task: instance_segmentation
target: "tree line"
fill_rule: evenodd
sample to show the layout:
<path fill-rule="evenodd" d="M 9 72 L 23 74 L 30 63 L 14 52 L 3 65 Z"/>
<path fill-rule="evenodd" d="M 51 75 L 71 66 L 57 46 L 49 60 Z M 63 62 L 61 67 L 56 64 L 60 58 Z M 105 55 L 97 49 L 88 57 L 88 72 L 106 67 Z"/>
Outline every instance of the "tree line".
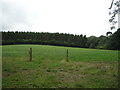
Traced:
<path fill-rule="evenodd" d="M 99 37 L 94 36 L 86 37 L 86 35 L 77 35 L 62 33 L 56 33 L 40 32 L 22 32 L 14 31 L 16 32 L 10 31 L 6 32 L 2 31 L 2 45 L 20 44 L 33 44 L 48 45 L 65 46 L 73 47 L 88 48 L 106 49 L 111 49 L 115 50 L 119 49 L 120 34 L 120 30 L 119 28 L 116 32 L 108 36 L 101 35 L 100 37 Z"/>

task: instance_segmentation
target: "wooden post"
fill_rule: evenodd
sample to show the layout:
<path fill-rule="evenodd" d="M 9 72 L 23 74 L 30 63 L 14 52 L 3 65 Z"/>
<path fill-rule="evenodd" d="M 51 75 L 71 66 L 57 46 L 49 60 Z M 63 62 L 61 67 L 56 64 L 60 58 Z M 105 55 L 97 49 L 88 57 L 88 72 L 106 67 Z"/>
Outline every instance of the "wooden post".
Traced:
<path fill-rule="evenodd" d="M 66 60 L 68 63 L 68 50 L 67 48 L 66 56 Z"/>
<path fill-rule="evenodd" d="M 29 61 L 32 61 L 32 48 L 30 48 L 29 53 Z"/>

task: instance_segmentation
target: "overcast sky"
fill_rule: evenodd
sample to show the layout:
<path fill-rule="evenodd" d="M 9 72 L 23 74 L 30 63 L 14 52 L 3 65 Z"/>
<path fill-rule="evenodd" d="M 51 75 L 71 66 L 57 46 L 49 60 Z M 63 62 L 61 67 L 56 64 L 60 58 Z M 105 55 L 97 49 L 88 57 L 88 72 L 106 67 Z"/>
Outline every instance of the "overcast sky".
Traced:
<path fill-rule="evenodd" d="M 96 36 L 104 35 L 107 33 L 106 32 L 110 31 L 110 24 L 108 21 L 110 17 L 108 13 L 109 12 L 108 7 L 109 9 L 112 0 L 1 0 L 0 3 L 0 26 L 1 30 L 6 31 L 26 31 L 45 32 L 57 32 L 64 33 L 77 34 L 81 34 L 89 36 L 93 35 Z M 115 31 L 114 29 L 113 32 Z"/>

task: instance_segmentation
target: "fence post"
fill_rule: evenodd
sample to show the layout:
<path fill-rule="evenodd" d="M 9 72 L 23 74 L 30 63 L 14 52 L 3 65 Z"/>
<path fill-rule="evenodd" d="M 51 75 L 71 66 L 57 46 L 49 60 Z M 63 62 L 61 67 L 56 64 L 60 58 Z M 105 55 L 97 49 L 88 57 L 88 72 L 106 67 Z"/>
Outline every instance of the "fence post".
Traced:
<path fill-rule="evenodd" d="M 32 48 L 30 48 L 29 53 L 29 61 L 32 61 Z"/>
<path fill-rule="evenodd" d="M 68 50 L 67 48 L 66 56 L 66 60 L 68 63 Z"/>

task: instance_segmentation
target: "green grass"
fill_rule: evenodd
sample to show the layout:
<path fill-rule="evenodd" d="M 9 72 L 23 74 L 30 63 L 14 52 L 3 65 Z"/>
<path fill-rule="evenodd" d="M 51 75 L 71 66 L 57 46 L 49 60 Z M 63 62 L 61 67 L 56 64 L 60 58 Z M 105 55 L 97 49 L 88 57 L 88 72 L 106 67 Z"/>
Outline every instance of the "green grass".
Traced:
<path fill-rule="evenodd" d="M 21 88 L 49 88 L 116 88 L 118 84 L 117 79 L 118 75 L 117 70 L 118 72 L 118 67 L 117 63 L 118 59 L 118 51 L 110 50 L 90 49 L 81 48 L 61 47 L 57 46 L 33 45 L 8 45 L 6 46 L 2 46 L 2 62 L 3 84 L 3 88 L 12 88 L 16 87 Z M 28 55 L 29 56 L 28 52 L 30 47 L 32 47 L 33 51 L 33 59 L 30 63 Z M 66 56 L 66 52 L 67 48 L 69 52 L 69 62 L 65 62 Z"/>

